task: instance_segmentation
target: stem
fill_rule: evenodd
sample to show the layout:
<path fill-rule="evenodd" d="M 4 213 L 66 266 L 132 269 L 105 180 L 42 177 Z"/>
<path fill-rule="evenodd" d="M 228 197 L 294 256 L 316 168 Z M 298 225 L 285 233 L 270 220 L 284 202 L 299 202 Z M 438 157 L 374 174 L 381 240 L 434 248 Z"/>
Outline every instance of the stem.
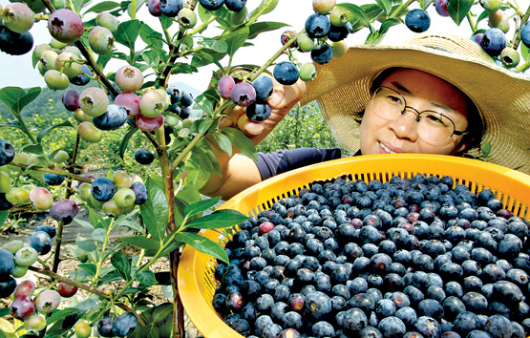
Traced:
<path fill-rule="evenodd" d="M 21 125 L 25 134 L 29 137 L 33 144 L 38 144 L 37 140 L 34 137 L 30 132 L 25 122 L 20 114 L 14 114 L 17 119 Z"/>
<path fill-rule="evenodd" d="M 470 13 L 469 11 L 466 16 L 467 19 L 469 23 L 473 33 L 474 34 L 476 30 L 476 24 L 474 23 Z"/>
<path fill-rule="evenodd" d="M 112 218 L 109 226 L 106 233 L 105 239 L 103 244 L 100 258 L 96 267 L 96 272 L 92 281 L 92 282 L 93 287 L 96 283 L 99 277 L 99 273 L 104 260 L 106 247 L 108 243 L 109 236 L 113 226 L 114 218 Z"/>
<path fill-rule="evenodd" d="M 394 18 L 400 16 L 404 8 L 406 8 L 416 0 L 409 0 L 404 4 L 400 5 L 389 17 L 390 18 Z"/>
<path fill-rule="evenodd" d="M 176 168 L 182 161 L 193 147 L 203 139 L 204 135 L 200 134 L 193 139 L 179 155 L 172 164 L 172 168 Z"/>
<path fill-rule="evenodd" d="M 52 173 L 72 178 L 76 180 L 88 183 L 92 183 L 93 180 L 89 178 L 60 170 L 56 169 L 51 169 L 47 167 L 37 166 L 32 166 L 24 163 L 16 162 L 13 161 L 8 164 L 23 168 L 24 170 L 28 170 L 28 167 L 30 167 L 29 170 L 33 170 L 45 172 Z"/>
<path fill-rule="evenodd" d="M 137 2 L 136 0 L 132 0 L 131 7 L 131 20 L 135 20 L 136 16 L 137 6 Z"/>
<path fill-rule="evenodd" d="M 95 294 L 99 296 L 110 300 L 111 296 L 106 295 L 106 294 L 99 290 L 91 287 L 87 285 L 74 280 L 63 277 L 52 271 L 47 269 L 41 269 L 31 265 L 28 269 L 35 272 L 48 276 L 60 282 L 66 283 Z M 136 315 L 136 312 L 132 309 L 121 303 L 117 303 L 117 306 L 128 312 L 130 312 Z M 147 325 L 140 316 L 137 316 L 139 321 L 144 325 Z"/>
<path fill-rule="evenodd" d="M 526 12 L 522 18 L 519 26 L 516 30 L 514 34 L 513 47 L 513 48 L 517 50 L 518 46 L 521 41 L 520 32 L 522 25 L 524 25 L 528 20 L 530 16 L 530 5 L 529 5 L 526 11 Z"/>
<path fill-rule="evenodd" d="M 53 273 L 58 271 L 58 266 L 60 262 L 60 253 L 62 240 L 63 228 L 64 224 L 63 220 L 58 222 L 57 230 L 55 247 L 54 258 L 52 269 Z M 69 193 L 68 192 L 70 191 L 68 188 L 67 196 L 66 198 L 68 198 Z"/>

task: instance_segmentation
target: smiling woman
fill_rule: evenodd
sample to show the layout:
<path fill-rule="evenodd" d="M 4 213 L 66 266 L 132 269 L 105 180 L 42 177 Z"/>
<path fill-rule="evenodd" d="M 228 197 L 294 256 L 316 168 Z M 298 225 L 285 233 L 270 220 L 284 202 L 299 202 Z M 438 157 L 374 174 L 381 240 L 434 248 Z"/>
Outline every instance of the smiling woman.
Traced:
<path fill-rule="evenodd" d="M 245 108 L 237 108 L 229 113 L 234 125 L 246 133 L 257 146 L 300 99 L 302 105 L 316 100 L 322 114 L 340 145 L 355 155 L 405 153 L 418 153 L 482 157 L 481 147 L 488 145 L 492 148 L 485 160 L 530 173 L 530 159 L 527 150 L 530 136 L 527 132 L 519 133 L 512 132 L 530 123 L 529 100 L 530 78 L 499 68 L 478 44 L 464 37 L 419 34 L 400 46 L 370 46 L 362 45 L 351 47 L 345 55 L 324 65 L 317 65 L 317 78 L 307 84 L 299 81 L 293 86 L 285 87 L 276 83 L 272 96 L 268 99 L 272 112 L 266 121 L 255 123 L 245 120 Z M 267 178 L 296 168 L 346 156 L 338 149 L 298 149 L 267 154 L 259 153 L 259 161 L 255 162 L 243 156 L 229 156 L 218 148 L 217 155 L 222 169 L 223 177 L 214 175 L 203 189 L 204 194 L 221 196 L 227 198 Z"/>

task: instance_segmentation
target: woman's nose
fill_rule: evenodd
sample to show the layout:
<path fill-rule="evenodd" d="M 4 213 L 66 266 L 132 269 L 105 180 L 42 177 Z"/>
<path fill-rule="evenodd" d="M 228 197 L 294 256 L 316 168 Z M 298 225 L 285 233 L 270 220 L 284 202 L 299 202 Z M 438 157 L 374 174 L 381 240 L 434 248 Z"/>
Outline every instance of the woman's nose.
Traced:
<path fill-rule="evenodd" d="M 416 120 L 417 116 L 413 110 L 407 109 L 404 113 L 397 118 L 393 120 L 389 121 L 388 127 L 393 131 L 396 136 L 401 139 L 407 139 L 412 142 L 416 142 L 418 135 L 417 137 Z"/>

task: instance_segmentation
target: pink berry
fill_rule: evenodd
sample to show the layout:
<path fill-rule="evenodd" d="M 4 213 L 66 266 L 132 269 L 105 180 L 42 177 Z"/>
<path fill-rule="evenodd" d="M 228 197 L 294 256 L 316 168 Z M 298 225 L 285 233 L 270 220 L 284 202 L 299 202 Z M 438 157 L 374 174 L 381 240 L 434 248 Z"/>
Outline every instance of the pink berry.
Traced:
<path fill-rule="evenodd" d="M 275 226 L 273 223 L 269 222 L 264 222 L 260 224 L 258 229 L 260 234 L 264 234 L 269 232 L 275 228 Z"/>
<path fill-rule="evenodd" d="M 140 114 L 136 122 L 137 125 L 140 130 L 147 131 L 153 131 L 157 129 L 163 124 L 163 119 L 164 121 L 163 115 L 160 115 L 156 117 L 152 118 L 147 117 L 141 114 Z"/>
<path fill-rule="evenodd" d="M 127 111 L 128 115 L 128 117 L 134 117 L 139 115 L 140 113 L 140 99 L 136 94 L 132 93 L 122 93 L 115 97 L 114 103 L 121 106 Z"/>
<path fill-rule="evenodd" d="M 35 312 L 35 305 L 29 296 L 23 295 L 16 297 L 11 305 L 11 313 L 14 318 L 21 320 L 28 318 Z"/>
<path fill-rule="evenodd" d="M 147 4 L 148 8 L 150 14 L 156 17 L 158 17 L 162 15 L 163 14 L 160 8 L 160 0 L 149 0 Z"/>
<path fill-rule="evenodd" d="M 72 43 L 78 40 L 83 34 L 84 25 L 80 17 L 74 12 L 68 9 L 59 9 L 50 14 L 48 21 L 48 28 L 51 35 L 57 40 L 64 43 Z"/>
<path fill-rule="evenodd" d="M 218 85 L 218 89 L 220 94 L 222 98 L 227 99 L 231 99 L 231 93 L 235 83 L 234 79 L 230 76 L 226 75 L 221 77 Z"/>
<path fill-rule="evenodd" d="M 66 224 L 69 224 L 78 213 L 78 205 L 73 201 L 68 199 L 64 199 L 53 204 L 50 209 L 50 216 L 54 219 L 58 221 L 62 221 Z"/>
<path fill-rule="evenodd" d="M 449 15 L 449 13 L 447 7 L 447 0 L 435 0 L 435 7 L 438 14 L 444 17 L 448 17 Z"/>
<path fill-rule="evenodd" d="M 53 202 L 53 197 L 51 193 L 45 188 L 41 187 L 37 187 L 30 192 L 30 197 L 29 195 L 30 200 L 35 207 L 36 208 L 40 210 L 46 210 L 50 208 L 52 206 Z"/>
<path fill-rule="evenodd" d="M 31 280 L 24 280 L 24 281 L 20 283 L 17 287 L 15 291 L 14 296 L 16 298 L 20 296 L 26 296 L 30 297 L 33 293 L 36 287 L 35 283 Z"/>

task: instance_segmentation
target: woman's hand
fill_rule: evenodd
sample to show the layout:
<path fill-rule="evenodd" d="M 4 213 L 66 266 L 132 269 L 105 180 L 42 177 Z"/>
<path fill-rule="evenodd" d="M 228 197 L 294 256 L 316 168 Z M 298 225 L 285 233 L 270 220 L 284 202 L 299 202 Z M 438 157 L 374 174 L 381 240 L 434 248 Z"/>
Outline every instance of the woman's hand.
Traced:
<path fill-rule="evenodd" d="M 228 109 L 225 111 L 230 117 L 223 117 L 220 122 L 219 128 L 235 126 L 249 137 L 256 146 L 265 138 L 288 113 L 294 105 L 300 101 L 305 94 L 306 88 L 305 82 L 299 79 L 296 83 L 290 86 L 285 86 L 280 84 L 273 79 L 274 87 L 272 95 L 266 100 L 271 108 L 271 114 L 267 120 L 260 122 L 255 122 L 249 121 L 244 107 L 236 106 L 232 109 Z"/>

